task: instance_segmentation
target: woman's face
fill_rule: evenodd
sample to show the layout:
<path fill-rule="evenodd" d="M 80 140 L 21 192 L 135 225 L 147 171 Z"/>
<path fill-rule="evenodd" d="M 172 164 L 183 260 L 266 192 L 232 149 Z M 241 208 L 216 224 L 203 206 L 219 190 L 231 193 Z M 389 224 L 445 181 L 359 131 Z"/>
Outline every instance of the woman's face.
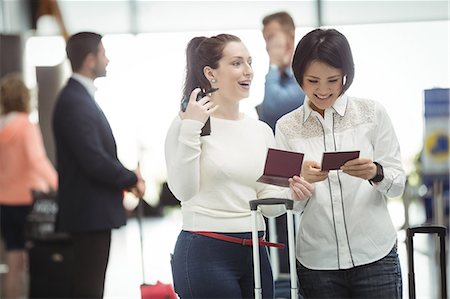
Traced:
<path fill-rule="evenodd" d="M 241 42 L 228 42 L 224 49 L 222 58 L 219 61 L 219 67 L 213 71 L 217 83 L 213 84 L 213 87 L 219 88 L 217 94 L 227 100 L 240 100 L 249 96 L 249 90 L 253 78 L 252 59 L 245 45 Z"/>
<path fill-rule="evenodd" d="M 321 112 L 332 106 L 340 95 L 343 87 L 343 74 L 342 70 L 333 67 L 320 61 L 314 60 L 310 64 L 306 69 L 303 78 L 303 84 L 302 89 L 311 101 L 311 108 L 316 111 Z"/>

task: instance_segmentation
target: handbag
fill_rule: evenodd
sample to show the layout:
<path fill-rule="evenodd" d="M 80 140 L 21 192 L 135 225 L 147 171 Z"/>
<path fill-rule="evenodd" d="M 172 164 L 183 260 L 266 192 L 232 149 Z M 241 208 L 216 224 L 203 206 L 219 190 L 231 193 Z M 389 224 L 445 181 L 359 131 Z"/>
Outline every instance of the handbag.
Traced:
<path fill-rule="evenodd" d="M 54 189 L 47 192 L 32 190 L 32 194 L 33 202 L 31 210 L 27 216 L 25 232 L 26 238 L 30 240 L 39 240 L 54 237 L 56 229 L 56 222 L 58 210 L 57 193 Z"/>

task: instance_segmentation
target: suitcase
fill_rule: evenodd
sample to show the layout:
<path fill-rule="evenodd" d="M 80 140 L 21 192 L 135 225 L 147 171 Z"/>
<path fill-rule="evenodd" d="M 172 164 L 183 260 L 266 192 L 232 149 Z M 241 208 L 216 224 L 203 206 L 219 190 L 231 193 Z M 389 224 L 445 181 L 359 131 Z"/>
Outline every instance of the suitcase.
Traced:
<path fill-rule="evenodd" d="M 278 299 L 287 299 L 291 298 L 289 267 L 289 263 L 288 246 L 282 250 L 280 250 L 274 247 L 270 247 L 270 259 L 274 280 L 274 296 Z M 269 242 L 287 244 L 288 240 L 287 232 L 286 228 L 287 224 L 287 214 L 284 214 L 278 217 L 270 217 L 266 218 L 267 222 L 268 234 L 267 232 Z M 294 214 L 295 235 L 297 233 L 297 229 L 300 222 L 300 215 Z M 299 292 L 298 299 L 304 299 L 299 290 Z M 299 289 L 302 287 L 299 284 Z"/>
<path fill-rule="evenodd" d="M 74 263 L 73 250 L 71 241 L 67 238 L 48 238 L 45 240 L 35 240 L 26 242 L 29 256 L 29 298 L 66 298 L 71 294 L 72 282 L 71 276 Z"/>
<path fill-rule="evenodd" d="M 419 233 L 432 234 L 438 234 L 440 241 L 440 269 L 441 275 L 440 279 L 441 287 L 441 293 L 439 298 L 447 298 L 446 271 L 446 251 L 445 247 L 446 227 L 442 226 L 422 226 L 407 228 L 407 241 L 408 267 L 409 296 L 409 298 L 414 299 L 416 298 L 415 287 L 414 259 L 413 239 L 414 235 Z"/>
<path fill-rule="evenodd" d="M 295 245 L 293 211 L 293 201 L 288 199 L 284 199 L 268 198 L 270 199 L 252 200 L 249 202 L 250 206 L 252 221 L 252 238 L 253 254 L 255 289 L 255 298 L 258 299 L 262 298 L 262 294 L 260 270 L 259 242 L 258 238 L 257 223 L 257 209 L 259 205 L 272 205 L 283 204 L 286 206 L 288 238 L 289 260 L 290 276 L 291 298 L 296 299 L 298 298 L 298 284 L 296 266 Z"/>
<path fill-rule="evenodd" d="M 171 284 L 167 284 L 157 281 L 156 284 L 145 284 L 145 276 L 143 238 L 143 227 L 142 223 L 143 213 L 143 199 L 139 199 L 137 214 L 137 218 L 139 230 L 140 240 L 141 261 L 142 279 L 142 283 L 140 286 L 141 295 L 141 299 L 176 299 L 178 298 Z"/>

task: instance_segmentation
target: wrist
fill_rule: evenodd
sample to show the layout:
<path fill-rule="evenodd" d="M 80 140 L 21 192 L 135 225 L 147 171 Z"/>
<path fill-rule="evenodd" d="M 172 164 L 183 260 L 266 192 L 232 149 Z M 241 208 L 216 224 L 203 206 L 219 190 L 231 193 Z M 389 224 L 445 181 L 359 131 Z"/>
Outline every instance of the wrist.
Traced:
<path fill-rule="evenodd" d="M 372 162 L 375 164 L 376 168 L 376 174 L 370 179 L 369 180 L 370 183 L 377 183 L 381 182 L 384 178 L 384 173 L 382 165 L 376 162 Z"/>

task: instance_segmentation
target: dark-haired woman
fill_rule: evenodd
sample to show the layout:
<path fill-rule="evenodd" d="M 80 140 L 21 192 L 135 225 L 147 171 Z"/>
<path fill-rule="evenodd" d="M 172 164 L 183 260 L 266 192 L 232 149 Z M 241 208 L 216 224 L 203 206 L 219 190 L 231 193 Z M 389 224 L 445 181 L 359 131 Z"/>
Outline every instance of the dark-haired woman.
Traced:
<path fill-rule="evenodd" d="M 305 35 L 298 44 L 293 58 L 293 70 L 296 78 L 306 95 L 305 104 L 278 121 L 275 133 L 278 147 L 305 153 L 302 171 L 304 178 L 315 185 L 315 191 L 311 198 L 296 204 L 304 211 L 297 241 L 298 274 L 306 298 L 402 298 L 402 281 L 397 249 L 397 236 L 386 203 L 386 196 L 398 196 L 402 194 L 405 182 L 405 174 L 402 167 L 399 144 L 393 126 L 385 109 L 376 101 L 352 97 L 344 93 L 352 83 L 354 76 L 354 64 L 349 44 L 344 35 L 333 29 L 316 29 Z M 348 161 L 340 170 L 322 171 L 320 165 L 323 152 L 347 151 L 360 150 L 359 158 Z"/>
<path fill-rule="evenodd" d="M 251 238 L 251 219 L 248 201 L 257 198 L 280 197 L 302 200 L 313 193 L 312 185 L 298 177 L 291 178 L 291 190 L 255 182 L 263 172 L 267 149 L 275 145 L 273 134 L 269 126 L 240 112 L 239 101 L 248 97 L 253 76 L 252 59 L 247 49 L 238 37 L 226 34 L 210 37 L 197 37 L 191 40 L 187 47 L 187 69 L 184 94 L 189 100 L 185 112 L 180 112 L 173 122 L 168 132 L 165 145 L 169 187 L 181 203 L 183 226 L 175 247 L 172 265 L 175 290 L 181 298 L 253 298 L 253 281 L 252 248 L 223 239 L 229 236 L 241 240 Z M 273 280 L 266 247 L 260 246 L 263 298 L 273 298 Z M 282 208 L 266 208 L 262 211 L 267 215 L 277 215 L 282 213 Z M 202 136 L 201 130 L 210 116 L 211 134 Z M 201 89 L 207 92 L 213 88 L 218 90 L 208 94 L 197 102 L 196 98 Z M 262 238 L 265 230 L 263 217 L 259 214 L 258 227 Z"/>

